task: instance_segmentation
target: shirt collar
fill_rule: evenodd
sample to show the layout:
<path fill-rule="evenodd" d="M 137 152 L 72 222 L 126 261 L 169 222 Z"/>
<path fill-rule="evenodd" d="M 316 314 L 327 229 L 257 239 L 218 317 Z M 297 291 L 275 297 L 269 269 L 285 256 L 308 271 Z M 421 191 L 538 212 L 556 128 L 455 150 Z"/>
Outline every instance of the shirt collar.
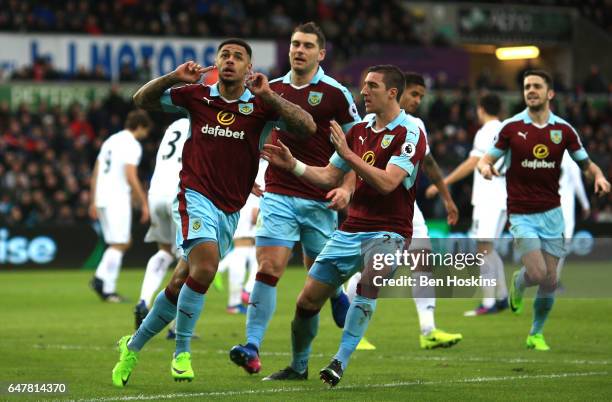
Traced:
<path fill-rule="evenodd" d="M 389 131 L 393 130 L 405 119 L 407 115 L 403 109 L 400 109 L 400 113 L 390 122 L 384 127 Z M 373 128 L 376 120 L 375 114 L 369 121 L 367 125 L 365 126 L 368 128 Z"/>
<path fill-rule="evenodd" d="M 218 86 L 218 82 L 214 84 L 209 86 L 210 90 L 210 96 L 215 97 L 221 97 L 221 95 Z M 245 91 L 243 93 L 239 98 L 239 100 L 244 102 L 248 102 L 253 96 L 249 89 L 245 87 Z"/>
<path fill-rule="evenodd" d="M 528 112 L 528 108 L 526 108 L 521 114 L 522 120 L 527 124 L 534 124 Z M 556 120 L 556 116 L 553 112 L 549 110 L 549 118 L 547 122 L 547 125 L 551 124 L 549 125 L 555 124 Z"/>
<path fill-rule="evenodd" d="M 317 84 L 325 74 L 324 71 L 320 65 L 315 75 L 313 77 L 310 82 L 310 84 Z M 283 81 L 282 79 L 283 84 L 291 84 L 291 71 L 289 71 L 284 77 L 283 75 Z"/>

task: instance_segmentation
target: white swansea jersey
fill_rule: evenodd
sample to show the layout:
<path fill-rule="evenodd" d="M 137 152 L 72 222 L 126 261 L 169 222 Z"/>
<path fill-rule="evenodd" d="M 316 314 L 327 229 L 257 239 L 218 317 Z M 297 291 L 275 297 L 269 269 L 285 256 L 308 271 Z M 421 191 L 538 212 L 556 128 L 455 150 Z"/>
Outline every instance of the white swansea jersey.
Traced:
<path fill-rule="evenodd" d="M 472 205 L 476 206 L 477 204 L 486 203 L 492 206 L 500 206 L 500 209 L 506 209 L 506 201 L 507 197 L 506 190 L 506 180 L 504 176 L 499 177 L 495 176 L 490 180 L 484 179 L 480 173 L 475 168 L 474 173 L 472 196 Z M 473 148 L 470 153 L 470 156 L 474 156 L 482 158 L 488 150 L 494 146 L 497 134 L 503 124 L 498 120 L 491 120 L 483 125 L 476 134 L 474 139 Z M 504 162 L 501 159 L 494 164 L 499 171 Z"/>
<path fill-rule="evenodd" d="M 110 136 L 102 145 L 97 158 L 98 166 L 96 185 L 95 203 L 96 207 L 105 207 L 112 203 L 129 201 L 131 193 L 131 188 L 127 180 L 126 171 L 126 166 L 131 165 L 138 166 L 142 156 L 142 146 L 129 130 L 123 130 Z"/>
<path fill-rule="evenodd" d="M 563 156 L 561 164 L 561 171 L 559 191 L 562 206 L 563 208 L 566 204 L 574 214 L 575 197 L 577 197 L 583 209 L 589 209 L 590 207 L 583 182 L 580 167 L 571 158 L 568 152 L 566 151 Z"/>
<path fill-rule="evenodd" d="M 190 125 L 190 121 L 186 118 L 182 118 L 172 123 L 167 129 L 160 143 L 156 158 L 156 162 L 154 172 L 150 183 L 149 194 L 160 196 L 172 197 L 176 196 L 179 183 L 179 175 L 182 165 L 181 158 L 184 144 L 189 135 Z"/>

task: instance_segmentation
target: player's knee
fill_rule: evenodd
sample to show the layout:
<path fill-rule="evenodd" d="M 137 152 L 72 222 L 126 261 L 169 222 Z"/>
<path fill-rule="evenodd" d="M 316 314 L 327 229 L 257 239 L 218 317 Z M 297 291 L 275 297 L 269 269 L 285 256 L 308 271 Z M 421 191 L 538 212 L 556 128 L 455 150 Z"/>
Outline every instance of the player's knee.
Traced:
<path fill-rule="evenodd" d="M 325 300 L 321 300 L 312 293 L 305 290 L 303 290 L 298 297 L 296 304 L 298 308 L 305 310 L 317 310 L 321 309 L 322 305 L 324 304 Z"/>
<path fill-rule="evenodd" d="M 258 272 L 273 276 L 279 278 L 281 277 L 284 272 L 285 267 L 281 262 L 271 256 L 265 255 L 260 255 L 258 259 Z"/>

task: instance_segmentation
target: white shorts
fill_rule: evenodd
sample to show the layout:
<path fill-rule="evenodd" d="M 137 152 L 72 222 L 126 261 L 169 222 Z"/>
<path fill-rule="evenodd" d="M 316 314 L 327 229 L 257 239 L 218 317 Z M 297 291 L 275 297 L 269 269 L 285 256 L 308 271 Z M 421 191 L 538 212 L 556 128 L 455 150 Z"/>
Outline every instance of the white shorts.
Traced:
<path fill-rule="evenodd" d="M 476 204 L 473 209 L 472 226 L 470 230 L 470 236 L 475 239 L 491 240 L 500 238 L 502 232 L 505 226 L 507 219 L 507 213 L 505 208 L 501 208 L 487 204 Z"/>
<path fill-rule="evenodd" d="M 162 196 L 150 194 L 148 198 L 150 213 L 151 224 L 145 236 L 144 242 L 155 242 L 175 246 L 176 232 L 176 227 L 172 215 L 173 204 L 175 197 Z"/>
<path fill-rule="evenodd" d="M 132 210 L 129 200 L 124 202 L 119 202 L 102 207 L 97 208 L 98 215 L 105 243 L 110 244 L 126 244 L 130 242 L 131 236 Z"/>
<path fill-rule="evenodd" d="M 424 217 L 419 207 L 415 202 L 414 206 L 413 225 L 413 229 L 412 240 L 409 247 L 409 250 L 418 250 L 423 249 L 432 250 L 432 247 Z"/>

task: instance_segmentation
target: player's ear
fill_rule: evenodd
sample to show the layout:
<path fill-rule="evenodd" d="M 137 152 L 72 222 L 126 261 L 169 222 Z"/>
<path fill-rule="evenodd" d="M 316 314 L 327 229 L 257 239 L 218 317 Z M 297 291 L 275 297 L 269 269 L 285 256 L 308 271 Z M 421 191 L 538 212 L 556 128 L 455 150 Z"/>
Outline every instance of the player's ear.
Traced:
<path fill-rule="evenodd" d="M 392 98 L 392 100 L 397 98 L 398 89 L 396 88 L 391 88 L 388 90 L 388 94 L 390 98 L 391 100 Z"/>
<path fill-rule="evenodd" d="M 553 99 L 555 95 L 555 93 L 553 89 L 548 89 L 547 94 L 547 98 L 549 101 Z"/>
<path fill-rule="evenodd" d="M 326 54 L 326 50 L 325 49 L 321 49 L 319 52 L 317 60 L 319 61 L 317 62 L 322 62 L 325 58 Z"/>

